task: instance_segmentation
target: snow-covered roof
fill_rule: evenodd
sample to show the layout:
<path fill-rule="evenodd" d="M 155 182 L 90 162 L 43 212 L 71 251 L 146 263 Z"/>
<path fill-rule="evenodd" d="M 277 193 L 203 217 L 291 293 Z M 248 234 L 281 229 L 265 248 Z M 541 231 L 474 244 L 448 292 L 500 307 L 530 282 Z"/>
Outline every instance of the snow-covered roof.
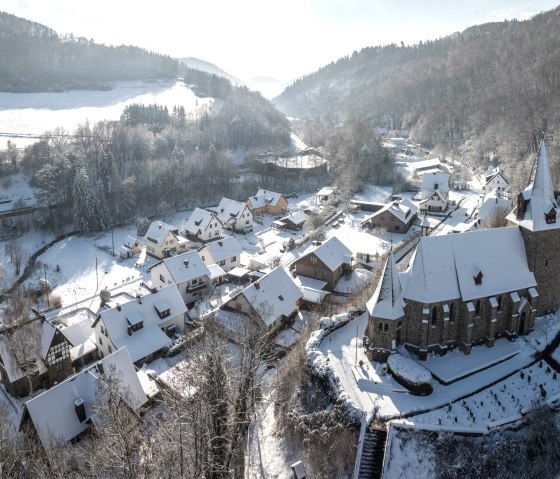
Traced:
<path fill-rule="evenodd" d="M 240 219 L 242 214 L 246 209 L 249 211 L 246 204 L 242 202 L 237 201 L 227 198 L 223 197 L 220 202 L 217 208 L 212 208 L 212 211 L 215 211 L 219 219 L 224 223 L 229 221 L 232 219 Z"/>
<path fill-rule="evenodd" d="M 244 296 L 267 326 L 273 323 L 280 315 L 289 316 L 296 310 L 298 301 L 303 297 L 302 293 L 289 274 L 282 267 L 278 267 L 243 290 L 240 294 Z"/>
<path fill-rule="evenodd" d="M 250 273 L 250 270 L 247 269 L 243 267 L 237 266 L 239 267 L 235 267 L 228 272 L 228 275 L 233 276 L 240 278 Z"/>
<path fill-rule="evenodd" d="M 421 237 L 411 260 L 411 267 L 402 275 L 403 299 L 417 301 L 427 304 L 461 298 L 463 302 L 535 286 L 536 282 L 533 273 L 528 269 L 523 238 L 518 227 L 507 227 L 461 233 L 452 235 Z M 484 274 L 481 284 L 475 284 L 473 271 L 477 268 Z"/>
<path fill-rule="evenodd" d="M 323 188 L 319 190 L 316 194 L 316 196 L 328 196 L 333 194 L 334 192 L 335 194 L 336 188 L 334 187 L 323 187 Z"/>
<path fill-rule="evenodd" d="M 405 315 L 404 310 L 405 303 L 403 299 L 400 283 L 392 249 L 385 263 L 381 278 L 373 295 L 366 305 L 370 316 L 378 318 L 393 320 L 401 318 Z"/>
<path fill-rule="evenodd" d="M 499 166 L 495 168 L 490 170 L 486 173 L 484 178 L 485 182 L 485 186 L 486 185 L 498 176 L 501 176 L 504 181 L 509 185 L 509 181 L 505 176 L 503 172 L 503 169 Z"/>
<path fill-rule="evenodd" d="M 71 360 L 73 361 L 95 350 L 96 349 L 95 338 L 95 332 L 92 328 L 94 320 L 91 318 L 85 318 L 85 319 L 61 330 L 65 337 L 69 340 L 72 345 L 70 352 Z"/>
<path fill-rule="evenodd" d="M 227 274 L 219 265 L 215 264 L 210 264 L 212 265 L 208 265 L 208 268 L 210 273 L 209 278 L 213 281 L 218 278 L 226 276 Z"/>
<path fill-rule="evenodd" d="M 177 227 L 158 221 L 151 223 L 145 236 L 146 240 L 148 240 L 161 246 L 170 231 L 174 235 L 173 231 L 177 231 Z"/>
<path fill-rule="evenodd" d="M 293 212 L 286 216 L 279 219 L 280 222 L 290 221 L 296 225 L 301 225 L 306 222 L 307 218 L 307 216 L 304 212 L 300 211 L 296 211 L 298 212 Z"/>
<path fill-rule="evenodd" d="M 243 251 L 239 243 L 235 237 L 227 236 L 228 237 L 207 243 L 199 249 L 199 253 L 207 252 L 215 263 L 237 256 L 241 255 L 242 251 Z"/>
<path fill-rule="evenodd" d="M 517 219 L 516 209 L 507 216 L 508 220 L 532 231 L 536 231 L 560 228 L 560 223 L 547 223 L 545 215 L 554 211 L 558 217 L 559 209 L 555 199 L 552 178 L 549 164 L 547 148 L 542 138 L 539 147 L 536 163 L 531 181 L 529 185 L 523 192 L 524 199 L 528 201 L 528 205 L 522 220 Z M 560 221 L 560 217 L 555 220 Z"/>
<path fill-rule="evenodd" d="M 219 221 L 219 220 L 214 212 L 196 207 L 192 214 L 190 216 L 187 222 L 185 227 L 186 231 L 193 235 L 197 234 L 199 230 L 204 231 L 212 221 Z"/>
<path fill-rule="evenodd" d="M 180 284 L 187 281 L 204 276 L 204 275 L 209 276 L 210 274 L 208 268 L 203 261 L 199 253 L 195 251 L 191 251 L 183 254 L 163 259 L 162 262 L 165 264 L 175 283 Z"/>
<path fill-rule="evenodd" d="M 308 254 L 314 254 L 332 271 L 334 271 L 343 264 L 349 264 L 351 261 L 352 253 L 337 236 L 333 236 Z"/>
<path fill-rule="evenodd" d="M 433 159 L 428 159 L 412 163 L 410 163 L 410 167 L 417 171 L 426 169 L 435 168 L 439 167 L 441 164 L 441 160 L 438 158 L 431 158 Z"/>
<path fill-rule="evenodd" d="M 418 207 L 416 205 L 406 198 L 396 201 L 391 202 L 387 204 L 380 210 L 376 212 L 367 218 L 366 221 L 368 221 L 378 216 L 387 211 L 395 217 L 401 222 L 405 224 L 408 224 L 412 218 L 416 215 L 418 211 Z"/>
<path fill-rule="evenodd" d="M 176 317 L 185 313 L 187 309 L 176 284 L 170 284 L 154 293 L 145 296 L 137 300 L 128 302 L 116 307 L 101 312 L 100 316 L 108 332 L 110 338 L 116 348 L 127 347 L 131 357 L 134 362 L 159 350 L 170 343 L 170 338 L 158 327 L 162 322 L 155 307 L 163 301 L 170 306 L 170 315 L 165 320 Z M 139 320 L 143 322 L 143 327 L 134 331 L 128 336 L 128 324 L 137 324 Z"/>
<path fill-rule="evenodd" d="M 260 208 L 264 207 L 268 205 L 277 206 L 279 202 L 283 195 L 279 193 L 267 190 L 260 188 L 255 196 L 248 197 L 248 200 L 250 208 Z"/>
<path fill-rule="evenodd" d="M 103 401 L 103 394 L 98 387 L 100 372 L 97 365 L 102 363 L 104 374 L 114 374 L 119 381 L 119 390 L 122 397 L 135 411 L 147 402 L 147 398 L 143 390 L 128 352 L 126 348 L 122 348 L 104 358 L 95 365 L 90 367 L 71 377 L 32 399 L 26 402 L 26 406 L 42 444 L 46 447 L 56 440 L 68 441 L 74 438 L 89 427 L 87 421 L 80 421 L 76 411 L 76 401 L 83 401 L 85 408 L 86 420 L 95 415 L 95 407 Z"/>
<path fill-rule="evenodd" d="M 432 173 L 425 173 L 422 177 L 422 182 L 421 189 L 425 191 L 439 191 L 446 194 L 449 190 L 449 173 L 434 172 Z"/>

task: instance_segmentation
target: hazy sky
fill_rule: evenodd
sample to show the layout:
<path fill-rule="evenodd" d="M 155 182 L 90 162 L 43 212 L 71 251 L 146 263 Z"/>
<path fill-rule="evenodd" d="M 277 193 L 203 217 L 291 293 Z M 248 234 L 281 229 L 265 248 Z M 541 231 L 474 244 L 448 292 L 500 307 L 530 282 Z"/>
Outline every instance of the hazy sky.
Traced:
<path fill-rule="evenodd" d="M 421 40 L 434 39 L 485 22 L 516 18 L 520 20 L 558 6 L 558 0 L 285 0 L 0 0 L 0 9 L 46 25 L 61 33 L 70 33 L 107 44 L 129 44 L 177 57 L 197 57 L 210 62 L 244 80 L 254 76 L 268 76 L 284 82 L 314 70 L 336 59 L 367 46 L 394 43 L 414 44 Z"/>

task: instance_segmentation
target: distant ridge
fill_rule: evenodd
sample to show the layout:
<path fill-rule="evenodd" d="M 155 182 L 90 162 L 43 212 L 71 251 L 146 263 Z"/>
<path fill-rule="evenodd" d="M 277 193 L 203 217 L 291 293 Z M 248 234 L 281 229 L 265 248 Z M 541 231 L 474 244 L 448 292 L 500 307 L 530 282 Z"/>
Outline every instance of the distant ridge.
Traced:
<path fill-rule="evenodd" d="M 189 57 L 185 58 L 179 58 L 176 60 L 189 68 L 201 71 L 219 76 L 228 79 L 233 85 L 238 86 L 244 86 L 245 82 L 223 70 L 214 64 L 194 57 Z"/>

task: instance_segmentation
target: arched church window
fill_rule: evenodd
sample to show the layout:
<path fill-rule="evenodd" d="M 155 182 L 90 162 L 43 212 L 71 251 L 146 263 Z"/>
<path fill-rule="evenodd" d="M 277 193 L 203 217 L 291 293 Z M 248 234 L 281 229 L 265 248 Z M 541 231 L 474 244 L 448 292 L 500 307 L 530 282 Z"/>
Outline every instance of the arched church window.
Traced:
<path fill-rule="evenodd" d="M 387 332 L 388 332 L 389 328 L 388 323 L 385 323 L 384 326 L 384 331 Z"/>
<path fill-rule="evenodd" d="M 449 317 L 450 321 L 453 321 L 454 319 L 454 303 L 450 303 L 449 306 Z"/>
<path fill-rule="evenodd" d="M 435 305 L 432 309 L 432 313 L 431 320 L 432 325 L 435 325 L 437 320 L 437 308 Z"/>
<path fill-rule="evenodd" d="M 497 310 L 500 311 L 502 310 L 502 306 L 503 296 L 501 295 L 497 297 L 497 304 L 498 302 Z"/>
<path fill-rule="evenodd" d="M 383 330 L 383 324 L 384 323 L 380 322 L 378 324 L 378 329 L 381 333 Z"/>
<path fill-rule="evenodd" d="M 475 304 L 475 315 L 480 315 L 480 300 L 477 300 Z"/>

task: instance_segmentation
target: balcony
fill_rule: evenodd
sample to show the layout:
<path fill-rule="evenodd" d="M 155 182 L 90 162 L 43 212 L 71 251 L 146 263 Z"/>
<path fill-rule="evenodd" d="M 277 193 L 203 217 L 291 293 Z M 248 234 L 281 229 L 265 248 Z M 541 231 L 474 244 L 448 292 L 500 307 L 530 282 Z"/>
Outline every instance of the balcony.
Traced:
<path fill-rule="evenodd" d="M 202 282 L 195 285 L 188 286 L 186 289 L 186 293 L 193 293 L 201 290 L 207 287 L 207 283 L 206 282 Z"/>

